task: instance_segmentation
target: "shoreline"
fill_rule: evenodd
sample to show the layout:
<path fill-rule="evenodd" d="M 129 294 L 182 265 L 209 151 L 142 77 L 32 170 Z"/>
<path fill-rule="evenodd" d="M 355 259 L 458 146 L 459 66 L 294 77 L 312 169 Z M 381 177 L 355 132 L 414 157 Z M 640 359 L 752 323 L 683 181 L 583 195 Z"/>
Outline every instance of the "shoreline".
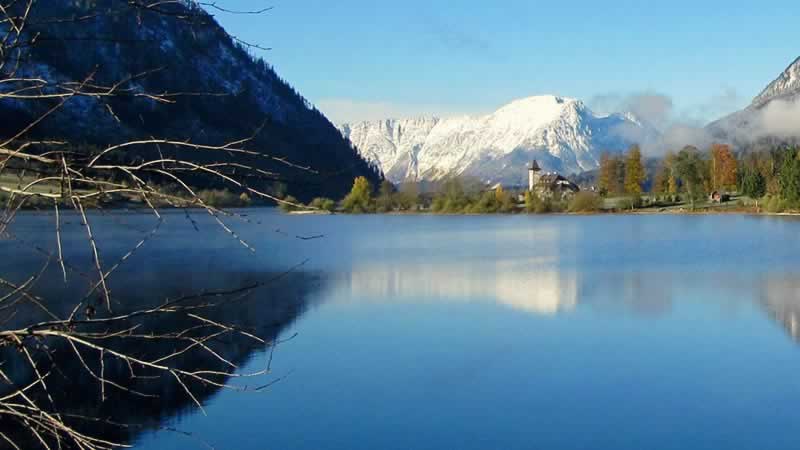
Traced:
<path fill-rule="evenodd" d="M 573 212 L 531 213 L 524 212 L 506 213 L 439 213 L 427 211 L 398 211 L 375 213 L 354 214 L 334 211 L 316 210 L 281 211 L 277 206 L 243 206 L 227 208 L 222 207 L 219 209 L 235 212 L 241 212 L 261 210 L 274 210 L 285 216 L 329 216 L 334 215 L 357 216 L 492 216 L 577 216 L 632 215 L 679 215 L 692 216 L 709 215 L 767 216 L 784 217 L 791 217 L 800 216 L 800 212 L 771 212 L 742 209 L 716 210 L 705 209 L 693 211 L 686 209 L 654 210 L 649 209 L 629 210 L 607 210 L 583 212 Z M 123 206 L 103 208 L 103 212 L 142 214 L 153 214 L 149 208 L 131 208 Z M 203 211 L 203 208 L 195 207 L 182 208 L 166 207 L 158 210 L 165 212 L 172 212 L 186 210 L 193 211 Z M 49 209 L 23 209 L 18 212 L 32 214 L 46 214 L 53 212 Z"/>
<path fill-rule="evenodd" d="M 712 211 L 708 210 L 696 211 L 681 210 L 659 211 L 636 210 L 634 211 L 606 211 L 584 212 L 560 212 L 536 214 L 537 213 L 454 213 L 414 212 L 363 213 L 359 214 L 332 212 L 302 211 L 284 212 L 285 215 L 295 215 L 299 216 L 314 215 L 372 216 L 468 216 L 472 217 L 485 216 L 538 216 L 542 217 L 551 216 L 577 216 L 632 215 L 683 215 L 690 216 L 709 215 L 768 216 L 782 216 L 789 217 L 800 216 L 800 212 L 783 212 L 779 213 L 761 212 L 744 210 Z"/>

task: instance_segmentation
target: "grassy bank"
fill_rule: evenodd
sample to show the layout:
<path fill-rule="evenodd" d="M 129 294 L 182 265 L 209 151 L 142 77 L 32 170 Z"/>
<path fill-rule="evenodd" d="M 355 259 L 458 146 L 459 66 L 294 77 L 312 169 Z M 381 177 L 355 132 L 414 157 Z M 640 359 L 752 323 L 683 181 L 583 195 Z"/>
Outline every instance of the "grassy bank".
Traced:
<path fill-rule="evenodd" d="M 68 199 L 59 195 L 68 188 L 63 187 L 56 181 L 42 181 L 33 176 L 25 174 L 0 174 L 0 204 L 6 205 L 11 196 L 27 197 L 20 210 L 34 210 L 52 207 L 54 202 L 65 203 Z M 165 186 L 153 185 L 152 188 L 170 196 L 170 201 L 156 198 L 150 199 L 154 206 L 160 208 L 168 208 L 172 207 L 185 208 L 202 207 L 203 204 L 216 208 L 238 208 L 252 206 L 265 206 L 264 202 L 255 204 L 247 194 L 241 193 L 236 193 L 226 189 L 201 189 L 195 191 L 196 197 L 191 197 L 181 186 Z M 107 209 L 148 207 L 139 195 L 119 193 L 90 197 L 85 201 L 88 206 L 101 207 Z M 90 191 L 84 189 L 78 184 L 74 184 L 71 191 L 78 195 L 84 194 Z"/>

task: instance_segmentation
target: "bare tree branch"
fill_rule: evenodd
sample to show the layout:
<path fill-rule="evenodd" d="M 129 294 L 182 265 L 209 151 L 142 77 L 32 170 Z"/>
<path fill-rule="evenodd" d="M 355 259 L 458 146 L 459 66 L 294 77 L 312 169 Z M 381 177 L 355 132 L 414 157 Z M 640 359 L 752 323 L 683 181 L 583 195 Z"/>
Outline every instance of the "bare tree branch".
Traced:
<path fill-rule="evenodd" d="M 71 17 L 47 17 L 33 0 L 0 0 L 0 101 L 34 106 L 32 119 L 0 139 L 0 189 L 4 203 L 0 217 L 0 236 L 29 246 L 47 260 L 41 269 L 22 280 L 0 280 L 0 356 L 27 368 L 32 378 L 20 383 L 6 369 L 6 359 L 0 361 L 0 424 L 10 423 L 26 437 L 0 429 L 0 445 L 18 449 L 33 445 L 48 449 L 77 448 L 87 450 L 103 450 L 128 446 L 128 442 L 106 439 L 86 431 L 86 424 L 101 424 L 123 429 L 136 428 L 135 424 L 117 423 L 106 417 L 65 413 L 54 384 L 59 378 L 89 380 L 102 405 L 120 396 L 143 399 L 159 398 L 151 383 L 168 381 L 204 414 L 203 391 L 209 389 L 262 391 L 282 378 L 249 389 L 230 380 L 264 376 L 270 373 L 276 340 L 228 320 L 218 311 L 248 297 L 254 290 L 300 268 L 305 262 L 269 280 L 228 289 L 183 295 L 140 308 L 130 305 L 113 289 L 115 274 L 157 235 L 164 221 L 162 208 L 181 208 L 196 231 L 198 227 L 188 209 L 204 210 L 221 229 L 250 251 L 256 251 L 227 221 L 247 218 L 205 200 L 196 186 L 205 184 L 224 186 L 244 195 L 303 208 L 268 191 L 253 180 L 279 180 L 285 168 L 318 177 L 318 170 L 254 146 L 264 124 L 247 137 L 220 144 L 153 136 L 120 137 L 120 141 L 97 149 L 78 145 L 67 139 L 43 139 L 37 136 L 44 123 L 64 112 L 65 105 L 93 101 L 116 122 L 125 125 L 118 101 L 143 101 L 154 106 L 172 105 L 188 97 L 224 97 L 232 93 L 183 90 L 150 92 L 142 87 L 142 81 L 161 75 L 166 67 L 159 66 L 111 81 L 98 79 L 99 66 L 76 80 L 62 80 L 35 66 L 26 65 L 32 48 L 55 41 L 75 46 L 110 41 L 124 46 L 141 41 L 87 34 L 51 36 L 41 34 L 43 27 L 87 25 L 107 17 L 133 17 L 140 22 L 151 16 L 198 26 L 211 22 L 210 10 L 232 14 L 262 15 L 273 8 L 267 7 L 241 12 L 215 3 L 184 0 L 119 0 L 105 10 L 95 8 Z M 107 265 L 101 250 L 96 212 L 109 204 L 139 207 L 156 217 L 155 225 Z M 54 221 L 54 248 L 48 249 L 20 238 L 8 228 L 25 206 L 50 211 Z M 41 296 L 35 288 L 55 259 L 64 286 L 77 280 L 89 286 L 65 305 L 63 300 Z M 271 349 L 264 367 L 247 373 L 240 366 L 241 362 L 226 354 L 224 342 L 233 340 Z M 68 261 L 64 226 L 77 219 L 83 229 L 92 267 L 84 271 L 72 258 Z M 269 49 L 228 35 L 233 42 L 263 50 Z M 21 307 L 37 311 L 33 319 L 19 317 Z M 323 236 L 296 236 L 305 241 Z"/>

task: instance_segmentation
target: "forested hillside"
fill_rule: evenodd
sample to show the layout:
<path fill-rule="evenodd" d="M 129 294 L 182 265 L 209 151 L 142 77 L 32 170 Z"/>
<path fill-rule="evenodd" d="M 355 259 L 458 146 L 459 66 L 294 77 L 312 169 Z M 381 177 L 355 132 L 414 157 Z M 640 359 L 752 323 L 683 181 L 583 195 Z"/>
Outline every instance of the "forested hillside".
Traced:
<path fill-rule="evenodd" d="M 33 127 L 27 137 L 67 140 L 75 145 L 106 146 L 134 139 L 160 138 L 215 145 L 253 136 L 244 146 L 277 159 L 258 158 L 257 164 L 262 169 L 276 174 L 272 179 L 250 180 L 267 190 L 288 191 L 302 199 L 322 194 L 333 196 L 345 194 L 355 176 L 365 176 L 376 183 L 381 177 L 352 147 L 326 118 L 300 95 L 263 60 L 252 57 L 248 46 L 226 32 L 208 12 L 193 2 L 163 2 L 154 6 L 119 0 L 76 1 L 41 0 L 31 9 L 24 33 L 28 46 L 18 64 L 5 64 L 0 75 L 44 80 L 35 91 L 42 93 L 64 93 L 65 83 L 74 82 L 84 94 L 94 86 L 115 87 L 113 96 L 77 95 L 66 99 L 64 105 Z M 65 98 L 59 97 L 48 101 L 27 102 L 6 98 L 0 101 L 0 135 L 12 137 Z M 155 152 L 155 148 L 131 148 L 131 152 Z M 6 83 L 6 90 L 14 88 L 13 83 Z M 264 15 L 264 21 L 267 26 L 271 17 Z M 157 151 L 170 152 L 168 147 Z M 159 94 L 158 99 L 147 94 Z"/>

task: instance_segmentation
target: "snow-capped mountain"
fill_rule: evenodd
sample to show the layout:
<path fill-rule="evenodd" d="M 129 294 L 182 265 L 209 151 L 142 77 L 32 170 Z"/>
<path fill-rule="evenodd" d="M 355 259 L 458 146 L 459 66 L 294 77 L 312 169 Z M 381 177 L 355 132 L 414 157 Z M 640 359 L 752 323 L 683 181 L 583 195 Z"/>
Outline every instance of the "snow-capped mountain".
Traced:
<path fill-rule="evenodd" d="M 714 138 L 728 141 L 739 144 L 746 144 L 762 138 L 785 139 L 797 139 L 800 135 L 800 58 L 798 58 L 757 96 L 753 100 L 751 104 L 745 108 L 708 125 L 707 129 Z"/>
<path fill-rule="evenodd" d="M 775 80 L 766 87 L 753 101 L 752 105 L 755 107 L 760 107 L 765 105 L 771 101 L 778 99 L 795 99 L 800 96 L 800 56 Z"/>
<path fill-rule="evenodd" d="M 630 115 L 616 114 L 605 116 L 596 115 L 579 100 L 554 96 L 537 96 L 514 101 L 491 114 L 479 117 L 425 118 L 398 120 L 392 119 L 341 125 L 340 130 L 361 152 L 362 156 L 378 165 L 390 181 L 397 182 L 408 180 L 435 180 L 450 175 L 470 175 L 489 183 L 524 184 L 527 179 L 526 166 L 535 158 L 545 171 L 558 171 L 565 174 L 578 173 L 597 168 L 601 153 L 605 151 L 618 152 L 627 149 L 631 144 L 651 138 L 656 131 Z"/>

